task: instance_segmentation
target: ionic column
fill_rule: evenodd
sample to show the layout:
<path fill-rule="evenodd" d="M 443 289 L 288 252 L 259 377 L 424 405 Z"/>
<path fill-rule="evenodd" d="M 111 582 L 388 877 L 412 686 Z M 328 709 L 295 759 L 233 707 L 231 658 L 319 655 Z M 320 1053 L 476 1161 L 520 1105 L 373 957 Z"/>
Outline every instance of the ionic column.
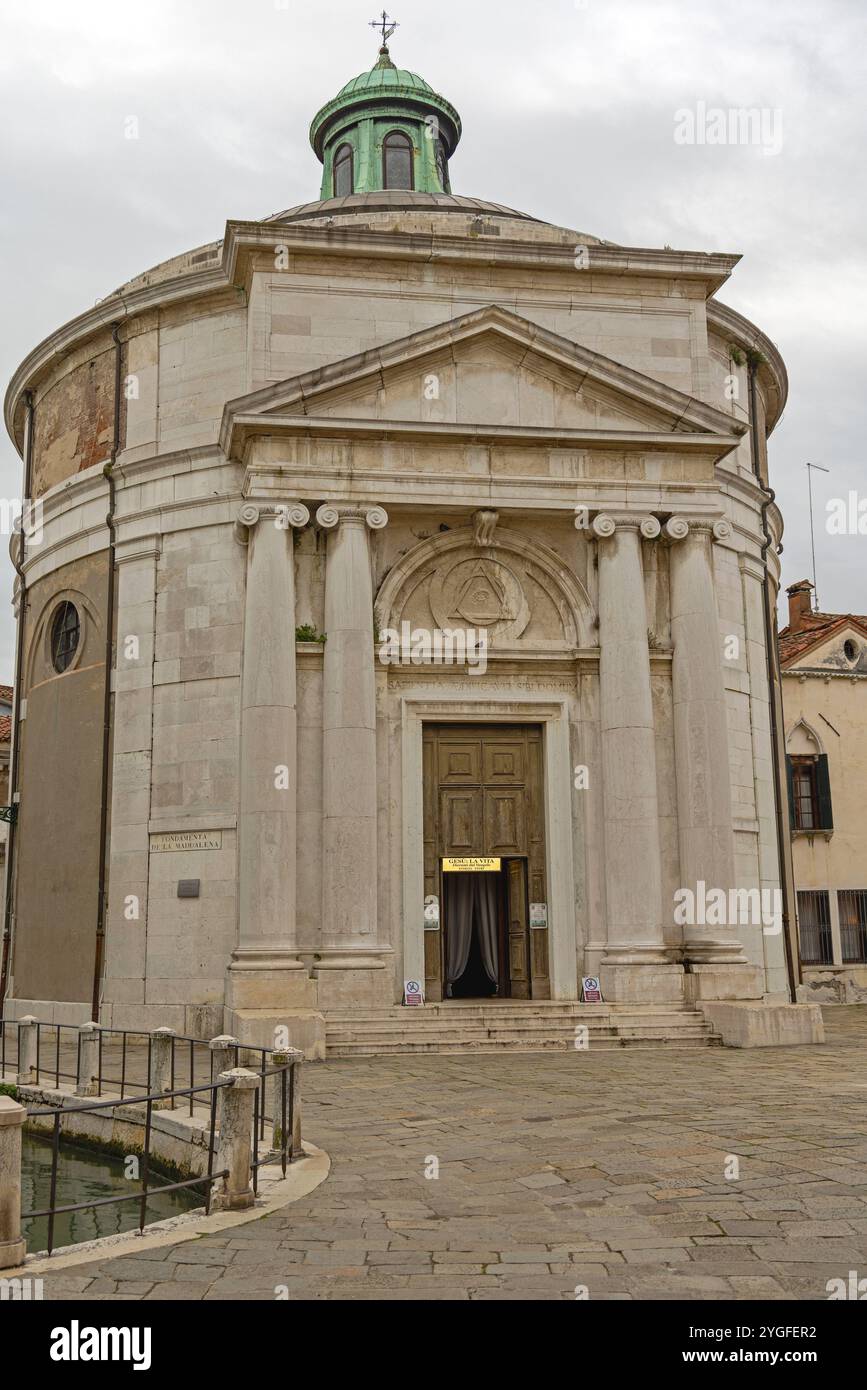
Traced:
<path fill-rule="evenodd" d="M 352 952 L 376 946 L 377 934 L 377 793 L 373 589 L 369 532 L 384 528 L 389 520 L 384 510 L 323 505 L 317 513 L 316 522 L 328 532 L 325 598 L 325 633 L 323 701 L 323 884 L 322 917 L 323 941 L 328 950 L 321 963 L 323 968 L 352 968 Z"/>
<path fill-rule="evenodd" d="M 726 699 L 722 671 L 721 639 L 713 573 L 713 543 L 731 534 L 729 522 L 694 521 L 675 516 L 666 523 L 665 535 L 671 541 L 670 562 L 673 710 L 681 885 L 697 895 L 719 889 L 727 895 L 736 883 Z M 744 963 L 746 959 L 736 931 L 729 926 L 684 925 L 684 959 L 695 964 Z"/>
<path fill-rule="evenodd" d="M 682 970 L 671 962 L 665 946 L 661 897 L 661 875 L 654 725 L 641 542 L 660 535 L 660 522 L 648 515 L 598 515 L 591 526 L 599 543 L 600 717 L 603 786 L 607 945 L 602 967 L 605 996 L 613 1000 L 668 1001 L 682 997 Z"/>
<path fill-rule="evenodd" d="M 306 969 L 298 958 L 295 934 L 296 852 L 296 692 L 294 559 L 292 529 L 306 526 L 310 518 L 307 508 L 298 503 L 263 509 L 249 502 L 240 509 L 237 534 L 248 548 L 241 693 L 240 805 L 239 824 L 239 939 L 229 972 L 228 1004 L 235 1008 L 272 1009 L 306 999 L 310 992 Z"/>

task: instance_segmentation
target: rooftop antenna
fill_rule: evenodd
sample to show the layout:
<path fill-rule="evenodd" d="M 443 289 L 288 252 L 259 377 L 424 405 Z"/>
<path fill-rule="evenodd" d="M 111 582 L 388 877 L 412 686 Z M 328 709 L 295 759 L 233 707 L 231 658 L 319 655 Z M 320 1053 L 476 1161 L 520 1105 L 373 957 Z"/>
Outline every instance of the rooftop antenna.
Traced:
<path fill-rule="evenodd" d="M 808 461 L 805 466 L 808 472 L 809 507 L 813 574 L 813 607 L 816 612 L 820 611 L 818 600 L 817 585 L 815 539 L 813 515 L 812 480 L 812 471 L 815 470 L 829 473 L 830 469 Z"/>
<path fill-rule="evenodd" d="M 388 40 L 399 26 L 398 22 L 391 19 L 383 9 L 381 19 L 370 21 L 370 27 L 382 30 L 382 47 L 385 48 Z"/>

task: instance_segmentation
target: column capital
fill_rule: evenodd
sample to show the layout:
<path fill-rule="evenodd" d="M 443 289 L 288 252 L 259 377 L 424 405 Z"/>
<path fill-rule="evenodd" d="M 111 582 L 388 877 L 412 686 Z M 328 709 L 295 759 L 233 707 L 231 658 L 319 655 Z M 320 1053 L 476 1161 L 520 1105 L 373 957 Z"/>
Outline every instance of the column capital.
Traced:
<path fill-rule="evenodd" d="M 722 543 L 728 541 L 734 532 L 728 519 L 703 516 L 694 516 L 674 515 L 666 522 L 663 529 L 664 536 L 669 542 L 677 543 L 692 537 L 710 537 L 711 540 Z"/>
<path fill-rule="evenodd" d="M 610 538 L 618 531 L 637 531 L 644 539 L 651 540 L 659 538 L 661 526 L 657 518 L 647 513 L 639 512 L 602 512 L 597 514 L 591 524 L 591 530 L 596 538 L 602 540 Z"/>
<path fill-rule="evenodd" d="M 247 501 L 240 507 L 235 526 L 236 539 L 243 545 L 249 541 L 249 533 L 263 520 L 271 520 L 277 530 L 301 529 L 310 523 L 310 513 L 307 507 L 296 501 L 277 502 L 267 501 L 258 502 Z"/>
<path fill-rule="evenodd" d="M 373 531 L 384 529 L 388 525 L 389 519 L 387 512 L 380 505 L 372 508 L 324 503 L 316 512 L 316 522 L 323 530 L 334 530 L 343 522 L 363 524 Z"/>

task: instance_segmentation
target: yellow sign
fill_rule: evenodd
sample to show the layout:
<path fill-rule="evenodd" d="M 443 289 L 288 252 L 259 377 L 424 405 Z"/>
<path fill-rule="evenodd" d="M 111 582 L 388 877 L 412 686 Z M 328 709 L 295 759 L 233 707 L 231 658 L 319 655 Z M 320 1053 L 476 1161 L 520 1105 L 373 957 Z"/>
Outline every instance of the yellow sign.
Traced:
<path fill-rule="evenodd" d="M 501 859 L 497 857 L 467 857 L 463 858 L 443 858 L 442 865 L 444 872 L 499 872 L 501 868 Z"/>

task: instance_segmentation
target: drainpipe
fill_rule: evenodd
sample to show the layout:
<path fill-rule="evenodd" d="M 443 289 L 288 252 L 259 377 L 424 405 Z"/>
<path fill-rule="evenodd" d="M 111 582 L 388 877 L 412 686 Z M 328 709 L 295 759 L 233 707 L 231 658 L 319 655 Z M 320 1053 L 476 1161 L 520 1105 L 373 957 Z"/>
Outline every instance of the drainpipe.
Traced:
<path fill-rule="evenodd" d="M 112 669 L 114 630 L 116 544 L 115 514 L 116 498 L 114 469 L 120 448 L 122 373 L 122 346 L 119 335 L 120 323 L 116 322 L 111 328 L 115 351 L 114 412 L 111 456 L 103 471 L 108 483 L 109 501 L 106 522 L 108 530 L 108 574 L 106 608 L 105 656 L 99 852 L 97 920 L 91 1017 L 94 1022 L 99 1022 L 100 998 L 105 946 L 108 805 L 112 741 Z"/>
<path fill-rule="evenodd" d="M 758 363 L 752 358 L 748 364 L 749 401 L 751 453 L 754 474 L 764 494 L 761 512 L 764 539 L 761 551 L 763 572 L 762 595 L 769 697 L 769 706 L 776 828 L 783 908 L 783 933 L 786 964 L 791 1002 L 796 1002 L 796 979 L 790 928 L 793 918 L 786 865 L 790 852 L 787 807 L 783 805 L 780 752 L 778 737 L 780 706 L 776 659 L 777 641 L 770 596 L 770 579 L 767 572 L 767 555 L 773 541 L 768 522 L 768 512 L 775 499 L 775 491 L 761 477 L 757 411 L 757 392 L 756 383 Z"/>
<path fill-rule="evenodd" d="M 11 757 L 9 773 L 9 800 L 11 809 L 6 852 L 6 869 L 2 957 L 0 964 L 0 1016 L 6 995 L 11 957 L 12 931 L 12 908 L 14 896 L 13 861 L 16 833 L 18 777 L 20 761 L 19 719 L 23 682 L 23 663 L 26 611 L 26 582 L 23 568 L 26 544 L 24 521 L 24 511 L 31 496 L 32 478 L 34 407 L 32 390 L 24 392 L 25 416 L 23 497 L 20 543 L 12 557 L 19 581 L 16 633 L 16 652 L 11 729 Z"/>

